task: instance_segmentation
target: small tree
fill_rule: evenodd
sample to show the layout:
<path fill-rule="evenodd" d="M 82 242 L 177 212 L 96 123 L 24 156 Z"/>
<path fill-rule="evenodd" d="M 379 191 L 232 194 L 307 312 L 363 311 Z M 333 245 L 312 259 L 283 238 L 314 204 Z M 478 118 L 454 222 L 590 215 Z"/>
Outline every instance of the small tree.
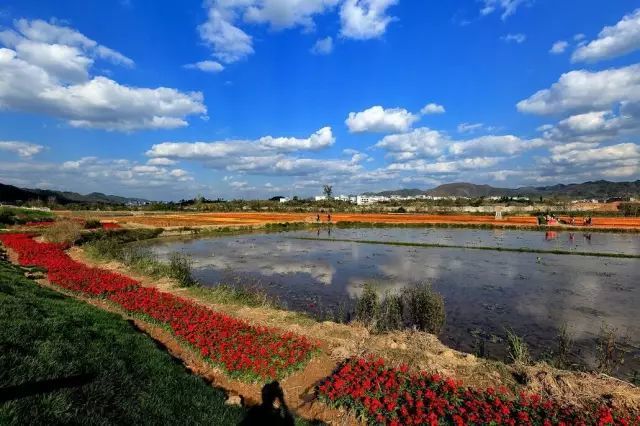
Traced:
<path fill-rule="evenodd" d="M 327 199 L 331 199 L 332 197 L 333 189 L 331 185 L 324 185 L 323 188 L 323 192 Z"/>

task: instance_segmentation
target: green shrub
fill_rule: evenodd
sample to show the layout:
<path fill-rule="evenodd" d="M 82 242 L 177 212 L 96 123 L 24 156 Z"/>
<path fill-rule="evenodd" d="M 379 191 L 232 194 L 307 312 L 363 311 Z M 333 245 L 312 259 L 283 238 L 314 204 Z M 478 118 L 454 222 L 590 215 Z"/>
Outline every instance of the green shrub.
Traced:
<path fill-rule="evenodd" d="M 510 361 L 516 364 L 527 365 L 530 363 L 531 359 L 529 353 L 528 345 L 526 343 L 523 338 L 519 337 L 513 330 L 507 328 L 506 332 L 507 336 L 508 354 Z"/>
<path fill-rule="evenodd" d="M 438 335 L 444 326 L 446 316 L 443 297 L 438 292 L 434 291 L 430 285 L 426 284 L 421 284 L 412 287 L 408 287 L 403 290 L 403 297 L 405 305 L 405 315 L 406 323 L 411 327 L 416 329 Z"/>
<path fill-rule="evenodd" d="M 84 233 L 78 241 L 78 244 L 85 244 L 100 240 L 108 239 L 120 244 L 146 240 L 158 237 L 163 232 L 163 228 L 156 228 L 152 229 L 112 229 L 108 230 L 100 229 L 90 233 Z"/>
<path fill-rule="evenodd" d="M 45 228 L 42 232 L 44 239 L 49 242 L 56 243 L 60 243 L 73 244 L 81 237 L 82 225 L 75 221 L 67 220 L 63 220 L 57 222 L 54 224 Z"/>
<path fill-rule="evenodd" d="M 636 217 L 640 216 L 640 203 L 634 202 L 628 202 L 626 203 L 621 203 L 618 207 L 618 209 L 624 217 Z"/>
<path fill-rule="evenodd" d="M 365 284 L 361 296 L 356 300 L 355 319 L 361 322 L 375 331 L 384 332 L 409 328 L 436 334 L 441 331 L 445 321 L 445 313 L 443 297 L 428 285 L 418 285 L 406 288 L 399 294 L 386 293 L 384 298 L 380 300 L 372 284 Z"/>
<path fill-rule="evenodd" d="M 573 346 L 573 336 L 569 332 L 567 327 L 565 323 L 560 329 L 556 337 L 557 344 L 557 348 L 554 354 L 553 359 L 553 364 L 558 368 L 562 368 L 564 369 L 570 367 L 570 359 L 571 353 Z"/>
<path fill-rule="evenodd" d="M 121 260 L 122 256 L 122 249 L 121 244 L 114 240 L 110 239 L 102 239 L 100 240 L 96 240 L 89 244 L 85 244 L 85 250 L 87 250 L 88 254 L 96 258 L 110 260 Z"/>
<path fill-rule="evenodd" d="M 12 207 L 0 207 L 0 224 L 8 225 L 21 224 L 28 222 L 53 221 L 53 216 L 50 212 L 39 210 L 28 209 Z"/>
<path fill-rule="evenodd" d="M 351 311 L 349 308 L 348 304 L 343 301 L 338 304 L 336 309 L 332 311 L 333 317 L 330 319 L 334 322 L 341 324 L 348 324 L 351 319 Z"/>
<path fill-rule="evenodd" d="M 85 221 L 84 229 L 94 229 L 101 228 L 102 226 L 100 221 L 96 219 L 89 219 Z"/>
<path fill-rule="evenodd" d="M 158 277 L 167 275 L 168 268 L 167 265 L 159 261 L 156 255 L 147 247 L 132 245 L 125 245 L 121 247 L 118 257 L 114 258 L 142 273 Z"/>
<path fill-rule="evenodd" d="M 188 256 L 182 253 L 174 252 L 170 254 L 169 263 L 169 270 L 168 275 L 179 282 L 180 286 L 185 287 L 195 286 L 197 283 L 193 278 L 191 274 L 192 268 L 192 259 Z"/>
<path fill-rule="evenodd" d="M 1 209 L 0 210 L 0 224 L 7 225 L 11 225 L 15 224 L 15 215 L 8 209 L 3 209 L 5 208 Z"/>
<path fill-rule="evenodd" d="M 377 331 L 387 331 L 400 330 L 404 328 L 403 315 L 403 299 L 401 295 L 394 294 L 387 292 L 380 305 L 377 323 Z"/>
<path fill-rule="evenodd" d="M 362 295 L 356 300 L 355 319 L 368 326 L 374 326 L 379 312 L 379 303 L 378 296 L 373 286 L 367 283 L 363 287 Z"/>
<path fill-rule="evenodd" d="M 628 337 L 621 336 L 616 328 L 603 323 L 601 327 L 597 341 L 597 371 L 607 374 L 611 374 L 624 364 L 628 349 Z"/>

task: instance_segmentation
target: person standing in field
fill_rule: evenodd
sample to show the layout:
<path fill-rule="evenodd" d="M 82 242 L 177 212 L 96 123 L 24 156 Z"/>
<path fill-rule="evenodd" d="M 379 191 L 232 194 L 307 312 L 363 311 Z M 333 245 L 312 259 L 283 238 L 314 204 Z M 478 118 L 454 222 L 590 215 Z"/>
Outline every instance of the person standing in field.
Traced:
<path fill-rule="evenodd" d="M 331 214 L 330 211 L 327 215 L 327 222 L 331 223 Z"/>

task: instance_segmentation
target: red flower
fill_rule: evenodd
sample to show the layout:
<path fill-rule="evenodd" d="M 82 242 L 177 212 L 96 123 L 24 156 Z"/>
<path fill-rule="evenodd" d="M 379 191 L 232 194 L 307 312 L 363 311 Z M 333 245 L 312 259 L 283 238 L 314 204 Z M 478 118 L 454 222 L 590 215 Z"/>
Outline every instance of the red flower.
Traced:
<path fill-rule="evenodd" d="M 626 425 L 629 419 L 605 406 L 594 410 L 585 410 L 569 405 L 562 405 L 553 400 L 548 400 L 536 394 L 521 394 L 514 400 L 506 398 L 504 389 L 496 390 L 492 388 L 481 390 L 462 387 L 460 383 L 436 374 L 431 375 L 425 372 L 411 373 L 403 366 L 397 369 L 386 367 L 377 360 L 359 358 L 347 360 L 332 376 L 324 380 L 317 388 L 318 397 L 332 406 L 352 409 L 363 414 L 369 423 L 390 424 L 426 424 L 483 425 L 487 424 L 522 425 L 534 424 L 539 425 Z M 378 384 L 370 387 L 371 382 Z"/>
<path fill-rule="evenodd" d="M 282 377 L 291 371 L 303 365 L 310 357 L 317 346 L 304 337 L 267 328 L 252 326 L 245 322 L 216 312 L 185 299 L 150 288 L 140 286 L 139 282 L 123 275 L 96 268 L 92 268 L 73 260 L 65 253 L 63 245 L 37 242 L 28 234 L 1 234 L 0 241 L 18 254 L 20 264 L 41 267 L 47 270 L 47 275 L 50 282 L 63 288 L 86 295 L 106 297 L 127 311 L 166 325 L 181 340 L 194 348 L 210 361 L 223 368 L 232 376 L 263 381 Z"/>

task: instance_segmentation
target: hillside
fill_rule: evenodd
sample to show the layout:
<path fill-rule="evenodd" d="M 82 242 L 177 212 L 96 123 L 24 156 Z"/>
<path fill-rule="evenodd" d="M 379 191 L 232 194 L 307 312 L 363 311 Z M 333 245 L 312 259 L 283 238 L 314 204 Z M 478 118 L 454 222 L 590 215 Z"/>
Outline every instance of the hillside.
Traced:
<path fill-rule="evenodd" d="M 629 182 L 615 182 L 600 180 L 582 183 L 566 184 L 560 184 L 549 186 L 509 188 L 494 187 L 489 185 L 479 185 L 463 182 L 444 184 L 434 188 L 424 191 L 417 189 L 404 189 L 379 192 L 375 194 L 384 196 L 395 195 L 415 195 L 424 194 L 434 196 L 453 196 L 474 198 L 496 196 L 543 196 L 548 197 L 552 196 L 576 198 L 599 198 L 622 197 L 640 197 L 640 180 Z"/>
<path fill-rule="evenodd" d="M 571 184 L 565 185 L 561 184 L 543 187 L 537 187 L 536 190 L 548 195 L 558 195 L 572 197 L 597 198 L 616 197 L 637 197 L 640 193 L 640 180 L 633 182 L 613 182 L 602 180 L 597 181 L 591 181 L 579 184 Z"/>
<path fill-rule="evenodd" d="M 515 195 L 518 190 L 506 188 L 496 188 L 489 185 L 477 185 L 470 183 L 452 183 L 448 184 L 444 184 L 430 190 L 426 191 L 426 195 L 439 196 L 453 196 L 475 198 L 485 196 Z"/>
<path fill-rule="evenodd" d="M 390 196 L 395 195 L 404 197 L 411 196 L 415 196 L 425 194 L 425 191 L 418 189 L 404 189 L 384 191 L 376 193 L 365 193 L 364 195 Z"/>
<path fill-rule="evenodd" d="M 84 195 L 74 192 L 36 189 L 20 188 L 12 185 L 8 185 L 0 183 L 0 202 L 9 203 L 24 202 L 36 200 L 46 201 L 53 199 L 60 204 L 82 203 L 89 204 L 113 204 L 142 203 L 149 201 L 137 198 L 130 198 L 112 195 L 107 195 L 96 192 Z"/>

